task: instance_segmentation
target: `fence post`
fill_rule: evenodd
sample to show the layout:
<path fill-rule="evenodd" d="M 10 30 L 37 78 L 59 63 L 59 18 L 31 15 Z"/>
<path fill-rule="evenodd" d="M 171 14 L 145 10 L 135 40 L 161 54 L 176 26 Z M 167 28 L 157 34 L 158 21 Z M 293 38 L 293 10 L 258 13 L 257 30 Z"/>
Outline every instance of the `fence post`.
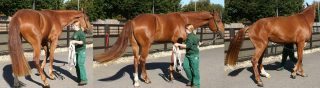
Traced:
<path fill-rule="evenodd" d="M 232 38 L 233 39 L 235 35 L 235 29 L 231 28 L 229 31 L 229 36 L 230 42 Z"/>
<path fill-rule="evenodd" d="M 118 31 L 118 36 L 120 33 L 120 25 L 117 25 Z"/>
<path fill-rule="evenodd" d="M 105 37 L 104 42 L 104 50 L 106 50 L 109 46 L 109 34 L 107 32 L 109 28 L 108 24 L 105 24 L 104 29 L 104 35 L 105 35 L 104 39 Z"/>
<path fill-rule="evenodd" d="M 8 25 L 10 23 L 5 23 L 6 25 L 6 31 L 8 31 L 9 30 Z"/>
<path fill-rule="evenodd" d="M 213 33 L 213 45 L 215 45 L 216 37 L 216 33 Z"/>
<path fill-rule="evenodd" d="M 201 27 L 200 30 L 200 42 L 202 42 L 203 38 L 203 27 Z"/>
<path fill-rule="evenodd" d="M 168 50 L 167 45 L 167 43 L 164 43 L 164 51 Z"/>
<path fill-rule="evenodd" d="M 70 26 L 67 26 L 67 46 L 71 45 L 70 44 L 70 37 L 69 39 L 70 32 L 69 34 L 70 30 Z"/>
<path fill-rule="evenodd" d="M 310 43 L 310 47 L 308 48 L 312 49 L 312 35 L 314 34 L 311 33 Z"/>

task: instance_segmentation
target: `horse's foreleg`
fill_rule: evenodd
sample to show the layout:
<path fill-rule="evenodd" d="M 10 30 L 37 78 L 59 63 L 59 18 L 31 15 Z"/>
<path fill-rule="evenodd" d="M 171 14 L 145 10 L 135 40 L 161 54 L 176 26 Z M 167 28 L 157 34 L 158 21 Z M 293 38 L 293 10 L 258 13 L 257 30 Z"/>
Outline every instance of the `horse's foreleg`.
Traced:
<path fill-rule="evenodd" d="M 44 83 L 44 87 L 49 87 L 49 85 L 46 79 L 46 76 L 44 75 L 43 68 L 40 67 L 40 49 L 41 51 L 40 47 L 41 49 L 40 43 L 35 43 L 37 44 L 33 44 L 32 46 L 34 50 L 34 56 L 33 60 L 35 64 L 36 68 L 37 68 L 42 80 Z"/>
<path fill-rule="evenodd" d="M 53 66 L 54 56 L 54 52 L 57 46 L 58 40 L 57 39 L 53 41 L 52 41 L 50 45 L 50 53 L 49 60 L 50 64 L 49 65 L 49 69 L 50 79 L 55 79 L 53 72 Z"/>
<path fill-rule="evenodd" d="M 301 42 L 297 43 L 297 47 L 298 51 L 297 49 L 298 57 L 298 59 L 296 64 L 291 75 L 292 78 L 295 79 L 297 74 L 297 70 L 298 72 L 300 69 L 300 74 L 298 75 L 302 75 L 300 76 L 305 77 L 306 75 L 303 70 L 302 65 L 303 54 L 303 50 L 305 43 L 303 42 L 299 43 Z"/>
<path fill-rule="evenodd" d="M 141 58 L 140 59 L 140 63 L 142 71 L 142 75 L 143 79 L 145 82 L 146 83 L 148 84 L 151 83 L 150 79 L 148 78 L 145 65 L 146 65 L 146 62 L 149 51 L 150 45 L 147 46 L 143 47 L 142 46 Z"/>

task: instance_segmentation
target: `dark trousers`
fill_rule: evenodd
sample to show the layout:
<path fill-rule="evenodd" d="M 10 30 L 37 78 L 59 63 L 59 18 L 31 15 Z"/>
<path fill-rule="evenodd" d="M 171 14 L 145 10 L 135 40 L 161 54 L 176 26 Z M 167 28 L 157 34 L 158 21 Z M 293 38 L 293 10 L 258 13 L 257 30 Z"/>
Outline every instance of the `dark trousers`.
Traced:
<path fill-rule="evenodd" d="M 282 55 L 282 59 L 281 66 L 284 66 L 287 60 L 288 55 L 290 59 L 290 60 L 294 62 L 295 64 L 297 61 L 297 60 L 294 55 L 294 44 L 293 43 L 291 44 L 285 44 L 283 50 Z"/>

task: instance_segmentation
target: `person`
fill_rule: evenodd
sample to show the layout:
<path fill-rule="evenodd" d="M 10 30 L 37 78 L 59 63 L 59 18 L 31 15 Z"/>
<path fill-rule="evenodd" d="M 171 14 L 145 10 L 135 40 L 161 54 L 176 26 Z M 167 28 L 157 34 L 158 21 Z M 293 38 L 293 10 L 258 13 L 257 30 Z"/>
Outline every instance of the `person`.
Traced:
<path fill-rule="evenodd" d="M 285 44 L 283 49 L 282 56 L 282 60 L 280 65 L 278 69 L 276 70 L 279 71 L 283 70 L 287 60 L 288 55 L 290 59 L 294 64 L 297 62 L 297 59 L 294 55 L 294 44 L 293 43 L 291 44 Z"/>
<path fill-rule="evenodd" d="M 78 85 L 81 86 L 86 85 L 87 83 L 87 79 L 85 66 L 86 52 L 86 35 L 83 30 L 84 29 L 80 27 L 79 22 L 75 22 L 73 26 L 73 28 L 75 31 L 73 35 L 73 40 L 70 41 L 70 44 L 74 44 L 75 45 L 76 57 L 76 71 L 78 79 Z"/>
<path fill-rule="evenodd" d="M 200 87 L 200 83 L 199 66 L 199 39 L 196 35 L 196 34 L 192 32 L 194 29 L 193 25 L 189 24 L 188 24 L 184 27 L 186 27 L 187 38 L 185 42 L 185 44 L 175 43 L 174 45 L 177 47 L 186 48 L 186 52 L 185 57 L 183 63 L 183 67 L 189 81 L 187 84 L 187 86 L 191 86 L 195 88 L 199 88 Z"/>

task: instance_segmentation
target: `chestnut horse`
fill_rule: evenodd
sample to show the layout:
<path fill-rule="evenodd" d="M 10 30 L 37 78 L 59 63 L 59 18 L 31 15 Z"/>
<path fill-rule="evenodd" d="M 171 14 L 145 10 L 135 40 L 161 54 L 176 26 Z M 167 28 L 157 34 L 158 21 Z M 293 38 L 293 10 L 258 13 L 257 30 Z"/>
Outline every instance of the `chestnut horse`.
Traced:
<path fill-rule="evenodd" d="M 86 14 L 82 11 L 70 10 L 47 10 L 39 11 L 27 9 L 23 9 L 18 11 L 13 15 L 12 19 L 9 24 L 9 39 L 8 39 L 10 55 L 12 63 L 12 70 L 16 80 L 18 80 L 17 77 L 30 75 L 30 68 L 26 59 L 24 53 L 21 41 L 21 36 L 32 46 L 34 54 L 33 60 L 35 65 L 37 69 L 40 74 L 41 78 L 44 83 L 44 87 L 49 87 L 46 77 L 43 71 L 48 57 L 50 61 L 50 65 L 49 69 L 50 79 L 54 79 L 53 68 L 54 52 L 56 48 L 58 43 L 58 39 L 62 32 L 63 28 L 75 22 L 80 22 L 81 26 L 82 27 L 87 30 L 89 29 L 92 30 L 91 25 Z M 40 55 L 41 47 L 43 47 L 45 52 L 46 57 L 40 66 Z M 14 86 L 20 86 L 21 82 L 17 83 L 15 80 Z"/>
<path fill-rule="evenodd" d="M 315 17 L 315 10 L 316 6 L 314 3 L 313 5 L 308 7 L 303 11 L 300 13 L 289 16 L 272 17 L 266 18 L 261 19 L 257 21 L 250 26 L 240 30 L 239 31 L 235 37 L 230 43 L 229 48 L 226 55 L 226 64 L 229 65 L 233 66 L 235 65 L 238 58 L 239 51 L 245 36 L 246 31 L 248 31 L 248 33 L 249 37 L 255 48 L 255 52 L 251 60 L 253 68 L 255 78 L 255 82 L 256 80 L 258 86 L 263 86 L 263 84 L 260 78 L 259 74 L 262 69 L 263 71 L 262 58 L 263 53 L 267 47 L 269 41 L 270 41 L 282 44 L 293 43 L 297 44 L 298 56 L 298 61 L 295 66 L 291 75 L 293 79 L 296 77 L 297 73 L 297 71 L 301 73 L 298 73 L 298 74 L 305 78 L 306 75 L 302 67 L 302 63 L 303 51 L 305 44 L 306 41 L 309 41 L 310 38 L 312 33 L 311 32 Z"/>
<path fill-rule="evenodd" d="M 220 31 L 223 33 L 224 29 L 224 26 L 221 20 L 219 13 L 217 12 L 209 13 L 211 12 L 174 12 L 176 13 L 162 14 L 143 14 L 139 15 L 132 20 L 126 23 L 121 34 L 114 45 L 104 53 L 97 55 L 94 59 L 99 62 L 106 62 L 117 59 L 119 57 L 124 53 L 128 45 L 128 41 L 129 39 L 132 46 L 134 58 L 134 86 L 139 86 L 138 79 L 138 64 L 140 64 L 142 69 L 142 76 L 145 83 L 151 83 L 147 75 L 145 64 L 148 56 L 150 47 L 151 47 L 152 43 L 157 42 L 170 42 L 175 43 L 179 41 L 181 42 L 186 39 L 185 24 L 192 24 L 196 28 L 208 24 L 210 29 L 215 32 Z M 170 75 L 172 81 L 173 79 L 173 62 L 171 59 L 170 70 Z"/>

